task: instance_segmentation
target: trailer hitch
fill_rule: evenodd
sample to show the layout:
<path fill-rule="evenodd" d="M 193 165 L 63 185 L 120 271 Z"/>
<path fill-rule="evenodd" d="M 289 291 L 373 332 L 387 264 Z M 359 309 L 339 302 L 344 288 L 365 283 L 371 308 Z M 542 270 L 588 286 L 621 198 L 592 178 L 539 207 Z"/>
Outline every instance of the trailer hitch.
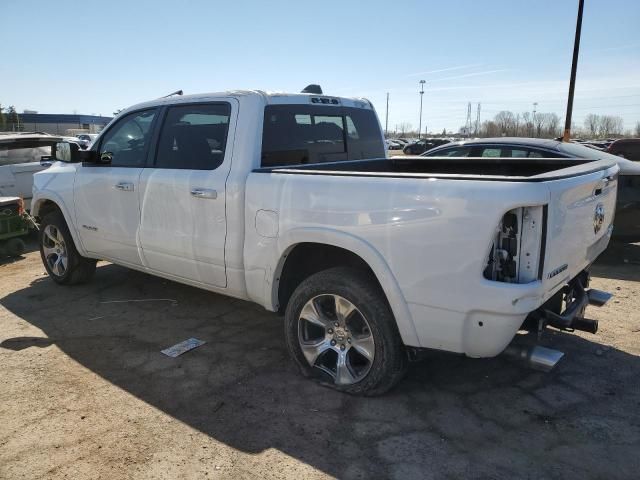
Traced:
<path fill-rule="evenodd" d="M 562 313 L 558 313 L 545 309 L 540 313 L 547 324 L 558 329 L 570 331 L 577 330 L 583 331 L 595 334 L 598 329 L 598 321 L 583 317 L 587 305 L 603 306 L 612 296 L 610 293 L 594 289 L 585 290 L 581 277 L 576 277 L 567 287 L 567 292 L 565 298 L 569 300 L 567 307 Z"/>

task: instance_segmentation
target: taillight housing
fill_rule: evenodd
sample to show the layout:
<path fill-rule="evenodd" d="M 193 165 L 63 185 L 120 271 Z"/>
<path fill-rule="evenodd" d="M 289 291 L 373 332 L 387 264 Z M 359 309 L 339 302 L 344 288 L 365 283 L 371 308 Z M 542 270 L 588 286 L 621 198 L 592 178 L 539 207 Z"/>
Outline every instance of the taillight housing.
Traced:
<path fill-rule="evenodd" d="M 547 206 L 529 206 L 513 209 L 505 213 L 497 227 L 495 235 L 490 248 L 484 271 L 484 277 L 489 280 L 510 283 L 528 283 L 540 279 L 542 274 L 546 236 Z"/>

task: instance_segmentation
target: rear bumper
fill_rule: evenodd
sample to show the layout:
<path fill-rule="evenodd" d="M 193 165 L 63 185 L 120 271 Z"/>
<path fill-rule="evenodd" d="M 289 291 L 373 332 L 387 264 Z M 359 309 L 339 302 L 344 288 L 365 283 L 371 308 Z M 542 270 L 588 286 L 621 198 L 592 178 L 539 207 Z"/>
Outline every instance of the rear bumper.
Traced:
<path fill-rule="evenodd" d="M 520 301 L 512 304 L 509 310 L 502 303 L 500 312 L 496 310 L 461 312 L 433 308 L 417 304 L 408 304 L 415 323 L 421 347 L 461 353 L 474 358 L 494 357 L 502 353 L 511 342 L 519 330 L 524 329 L 551 326 L 568 331 L 577 330 L 589 331 L 594 334 L 597 329 L 597 322 L 584 318 L 584 311 L 589 303 L 596 304 L 602 301 L 605 292 L 594 292 L 591 296 L 587 290 L 588 275 L 586 271 L 582 271 L 567 283 L 557 286 L 554 292 L 545 292 L 540 281 L 529 284 L 532 288 Z M 573 302 L 562 312 L 563 298 L 566 292 L 572 292 Z"/>

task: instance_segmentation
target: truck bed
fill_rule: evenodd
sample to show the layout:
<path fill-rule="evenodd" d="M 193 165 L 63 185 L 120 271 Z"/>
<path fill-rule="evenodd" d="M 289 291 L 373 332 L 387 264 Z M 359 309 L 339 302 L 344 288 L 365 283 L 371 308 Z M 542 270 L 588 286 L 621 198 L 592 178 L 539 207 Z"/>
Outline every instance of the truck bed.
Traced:
<path fill-rule="evenodd" d="M 290 174 L 355 176 L 366 176 L 455 179 L 533 182 L 552 180 L 591 173 L 613 165 L 612 161 L 595 161 L 578 158 L 498 158 L 476 157 L 428 157 L 412 156 L 402 157 L 319 163 L 294 166 L 258 168 L 255 172 Z"/>

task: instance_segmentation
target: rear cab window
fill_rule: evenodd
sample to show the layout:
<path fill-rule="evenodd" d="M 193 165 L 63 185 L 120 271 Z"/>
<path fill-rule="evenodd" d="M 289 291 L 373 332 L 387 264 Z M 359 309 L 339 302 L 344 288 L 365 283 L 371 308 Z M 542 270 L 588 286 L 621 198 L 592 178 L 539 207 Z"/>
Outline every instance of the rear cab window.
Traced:
<path fill-rule="evenodd" d="M 281 166 L 353 160 L 385 157 L 385 149 L 378 121 L 374 111 L 362 108 L 350 107 L 332 107 L 297 104 L 289 105 L 266 105 L 264 113 L 261 167 Z"/>

